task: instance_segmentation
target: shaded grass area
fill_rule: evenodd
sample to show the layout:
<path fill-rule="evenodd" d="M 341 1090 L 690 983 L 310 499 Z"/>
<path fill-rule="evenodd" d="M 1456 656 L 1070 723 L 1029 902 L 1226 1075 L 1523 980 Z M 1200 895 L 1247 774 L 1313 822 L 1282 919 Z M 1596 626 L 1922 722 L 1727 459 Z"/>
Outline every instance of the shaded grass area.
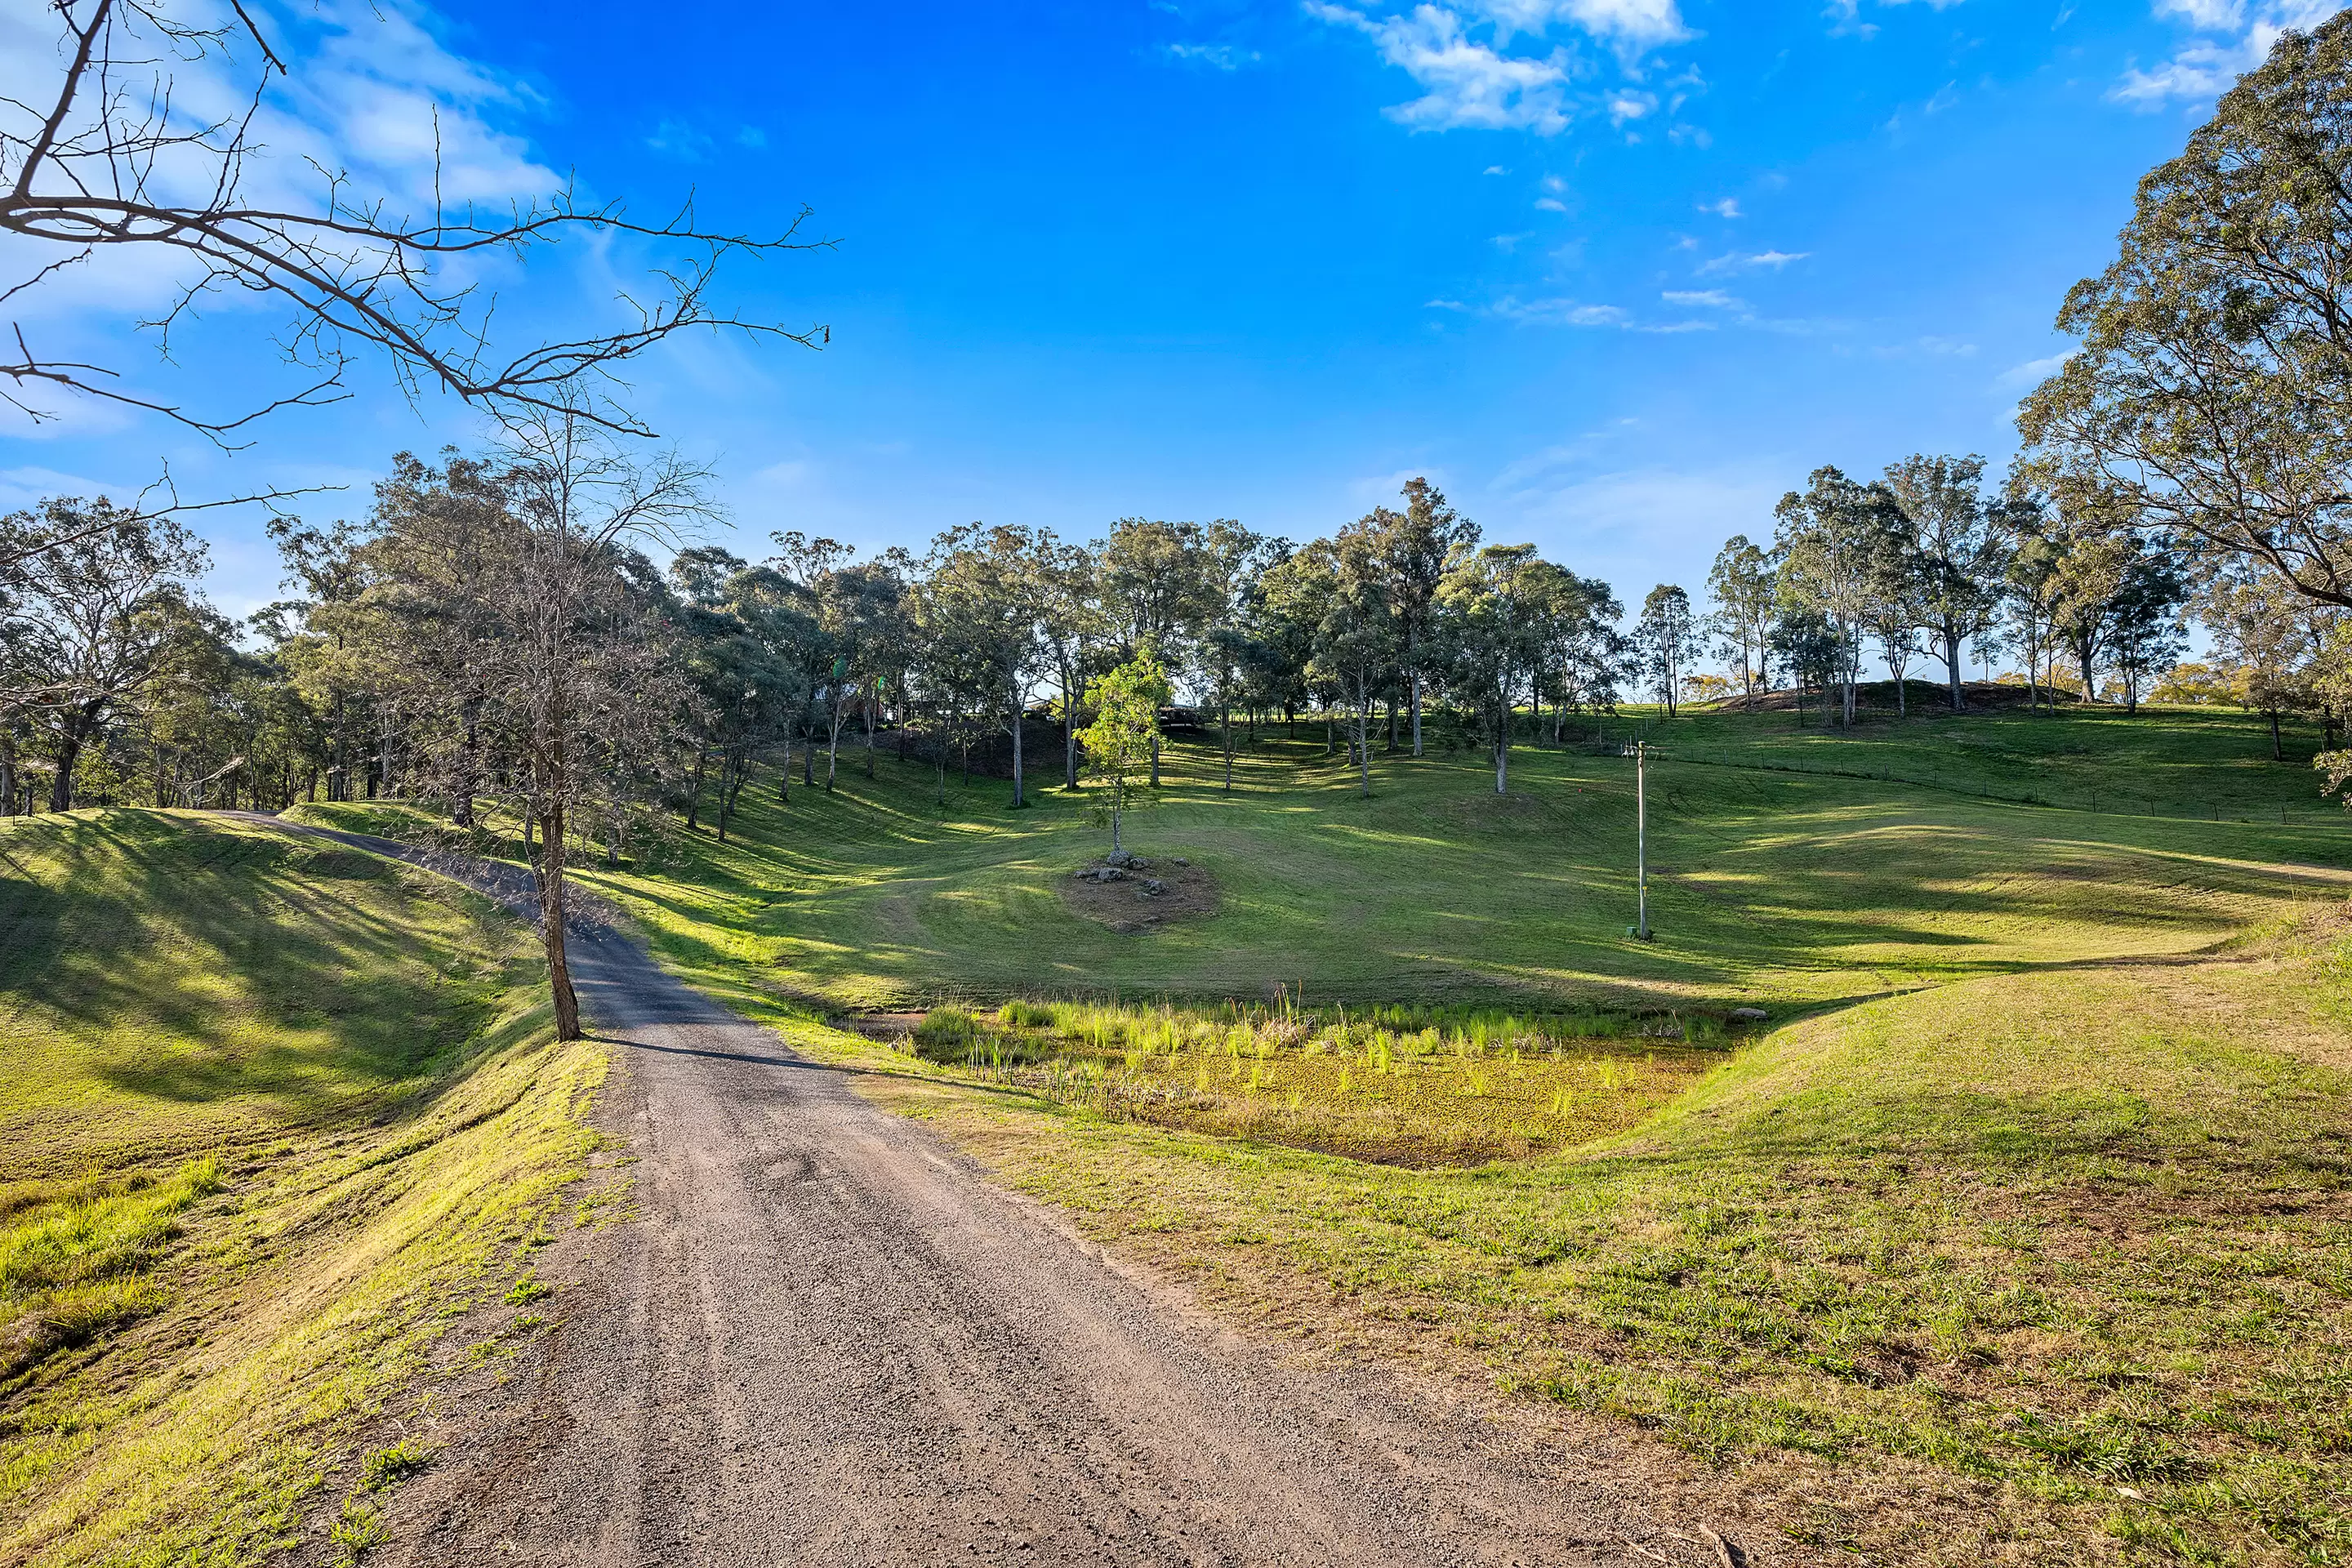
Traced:
<path fill-rule="evenodd" d="M 553 1045 L 520 931 L 456 887 L 357 852 L 311 846 L 272 831 L 184 814 L 104 810 L 0 822 L 0 1035 L 13 1068 L 0 1092 L 0 1563 L 239 1563 L 295 1542 L 360 1428 L 419 1366 L 454 1304 L 498 1288 L 589 1153 L 583 1106 L 604 1068 L 601 1052 Z"/>

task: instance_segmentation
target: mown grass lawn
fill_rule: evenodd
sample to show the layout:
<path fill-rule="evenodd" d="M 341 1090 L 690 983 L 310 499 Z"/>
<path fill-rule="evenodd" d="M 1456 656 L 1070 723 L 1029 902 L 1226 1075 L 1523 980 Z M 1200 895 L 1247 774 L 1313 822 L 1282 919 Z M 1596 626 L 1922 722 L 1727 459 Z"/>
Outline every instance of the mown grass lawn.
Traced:
<path fill-rule="evenodd" d="M 584 1108 L 604 1065 L 595 1049 L 554 1047 L 541 1000 L 544 982 L 517 926 L 449 884 L 373 857 L 193 814 L 101 810 L 0 821 L 0 1563 L 252 1563 L 301 1539 L 361 1427 L 419 1366 L 453 1302 L 499 1282 L 588 1153 Z"/>
<path fill-rule="evenodd" d="M 2184 792 L 2219 791 L 2268 740 L 2245 715 L 2147 716 L 2145 724 L 2075 714 L 1926 721 L 1819 742 L 1775 716 L 1709 720 L 1710 762 L 1663 760 L 1651 772 L 1655 943 L 1631 941 L 1631 771 L 1618 757 L 1523 749 L 1500 801 L 1478 757 L 1380 760 L 1370 801 L 1308 743 L 1256 747 L 1227 796 L 1202 748 L 1173 747 L 1167 804 L 1135 823 L 1136 847 L 1207 868 L 1222 889 L 1216 914 L 1124 936 L 1073 910 L 1060 888 L 1101 837 L 1057 792 L 1015 815 L 994 781 L 935 800 L 928 770 L 849 767 L 838 790 L 751 800 L 735 843 L 694 839 L 590 880 L 638 918 L 664 961 L 941 1129 L 1107 1242 L 1196 1280 L 1210 1297 L 1324 1344 L 1403 1350 L 1567 1418 L 1633 1425 L 1676 1447 L 1803 1561 L 2338 1563 L 2352 1553 L 2352 952 L 2344 921 L 2352 833 L 2344 826 L 2021 806 L 1899 782 L 1928 725 L 1949 727 L 1995 784 L 2039 754 L 2102 781 L 2163 768 Z M 1277 1126 L 1152 1125 L 1050 1072 L 1027 1089 L 828 1027 L 843 1008 L 1025 996 L 1188 1004 L 1278 997 L 1328 1016 L 1376 1002 L 1690 1012 L 1762 1005 L 1773 1025 L 1638 1126 L 1570 1148 L 1473 1166 L 1413 1170 L 1285 1142 Z M 1839 773 L 1722 764 L 1785 763 L 1784 750 L 1833 746 Z M 2280 793 L 2309 787 L 2308 768 L 2271 763 Z"/>

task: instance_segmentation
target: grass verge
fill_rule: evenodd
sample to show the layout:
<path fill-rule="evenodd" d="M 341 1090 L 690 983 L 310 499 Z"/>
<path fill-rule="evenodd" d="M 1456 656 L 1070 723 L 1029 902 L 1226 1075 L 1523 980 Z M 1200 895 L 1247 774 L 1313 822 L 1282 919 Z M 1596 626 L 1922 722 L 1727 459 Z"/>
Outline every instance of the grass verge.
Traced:
<path fill-rule="evenodd" d="M 178 814 L 109 810 L 0 822 L 0 1035 L 16 1069 L 0 1088 L 0 1312 L 8 1355 L 0 1406 L 0 1563 L 249 1563 L 350 1521 L 309 1522 L 367 1423 L 396 1398 L 456 1308 L 504 1289 L 593 1147 L 583 1110 L 604 1068 L 601 1048 L 554 1044 L 520 930 L 452 885 L 362 854 L 308 845 L 270 830 Z"/>

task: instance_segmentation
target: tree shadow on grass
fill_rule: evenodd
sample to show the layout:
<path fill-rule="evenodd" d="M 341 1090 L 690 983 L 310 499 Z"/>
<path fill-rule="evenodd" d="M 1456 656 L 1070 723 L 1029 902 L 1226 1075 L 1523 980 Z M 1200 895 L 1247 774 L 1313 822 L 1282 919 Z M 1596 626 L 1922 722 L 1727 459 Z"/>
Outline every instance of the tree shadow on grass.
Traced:
<path fill-rule="evenodd" d="M 0 943 L 0 995 L 16 1004 L 17 1025 L 81 1038 L 90 1078 L 121 1094 L 184 1104 L 257 1100 L 278 1120 L 305 1124 L 351 1114 L 435 1070 L 437 1059 L 479 1030 L 490 1008 L 488 977 L 476 977 L 480 942 L 465 952 L 438 939 L 461 936 L 446 909 L 434 911 L 444 930 L 420 933 L 415 917 L 422 897 L 372 858 L 184 817 L 125 811 L 37 819 L 9 835 L 18 866 L 33 875 L 0 882 L 0 929 L 30 938 Z"/>

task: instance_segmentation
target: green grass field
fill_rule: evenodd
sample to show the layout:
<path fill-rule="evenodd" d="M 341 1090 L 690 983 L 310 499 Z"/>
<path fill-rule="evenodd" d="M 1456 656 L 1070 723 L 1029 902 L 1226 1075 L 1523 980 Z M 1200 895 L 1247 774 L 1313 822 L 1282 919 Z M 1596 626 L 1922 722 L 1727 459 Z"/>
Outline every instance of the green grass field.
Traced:
<path fill-rule="evenodd" d="M 1478 755 L 1376 760 L 1373 797 L 1307 738 L 1251 747 L 1228 795 L 1198 743 L 1172 746 L 1164 805 L 1134 821 L 1133 846 L 1214 878 L 1216 910 L 1127 935 L 1064 894 L 1104 837 L 1058 790 L 1015 814 L 999 780 L 934 795 L 930 771 L 882 756 L 869 783 L 854 753 L 835 795 L 760 781 L 730 845 L 686 838 L 587 881 L 635 917 L 665 963 L 945 1131 L 1105 1240 L 1191 1279 L 1230 1310 L 1313 1342 L 1399 1354 L 1489 1383 L 1534 1411 L 1649 1431 L 1737 1497 L 1738 1514 L 1826 1561 L 2336 1563 L 2352 1554 L 2352 828 L 2243 714 L 2069 712 L 1874 722 L 1848 736 L 1766 713 L 1639 722 L 1663 753 L 1651 771 L 1654 943 L 1633 941 L 1631 765 L 1612 753 L 1522 748 L 1503 799 Z M 1534 1032 L 1569 1016 L 1717 1021 L 1740 1005 L 1767 1009 L 1761 1032 L 1691 1041 L 1615 1121 L 1579 1121 L 1615 1041 L 1496 1050 L 1360 1032 L 1374 1007 L 1503 1011 Z M 832 1026 L 845 1010 L 1009 1003 L 986 1047 L 891 1044 Z M 1236 1039 L 1225 1001 L 1305 1016 L 1304 1033 Z M 305 810 L 348 825 L 414 831 L 423 814 L 395 805 Z"/>
<path fill-rule="evenodd" d="M 194 815 L 124 810 L 0 821 L 0 1563 L 230 1563 L 253 1562 L 315 1534 L 372 1416 L 394 1409 L 457 1302 L 497 1287 L 583 1163 L 591 1142 L 582 1113 L 604 1065 L 597 1050 L 552 1046 L 530 948 L 512 923 L 449 884 L 374 857 Z M 365 1499 L 342 1511 L 346 1536 L 365 1538 Z"/>
<path fill-rule="evenodd" d="M 882 755 L 870 783 L 851 753 L 835 795 L 796 786 L 785 806 L 766 782 L 746 795 L 741 828 L 725 847 L 700 837 L 670 846 L 639 874 L 584 874 L 639 918 L 666 957 L 716 985 L 746 976 L 836 1007 L 1068 994 L 1273 999 L 1279 987 L 1313 1001 L 1458 1001 L 1538 1006 L 1587 997 L 1659 1005 L 1759 1004 L 1776 1012 L 1970 977 L 2204 947 L 2301 898 L 2340 897 L 2352 883 L 2352 820 L 2214 822 L 2017 805 L 1864 778 L 1769 771 L 1790 760 L 1906 763 L 1977 722 L 1928 721 L 1820 744 L 1776 714 L 1688 721 L 1711 757 L 1748 757 L 1754 768 L 1662 761 L 1651 773 L 1653 943 L 1633 941 L 1632 764 L 1616 756 L 1521 748 L 1511 795 L 1496 796 L 1481 757 L 1381 760 L 1370 801 L 1317 742 L 1267 741 L 1244 756 L 1231 795 L 1215 787 L 1214 756 L 1197 745 L 1172 747 L 1166 804 L 1136 818 L 1133 842 L 1147 854 L 1186 857 L 1215 878 L 1222 900 L 1215 917 L 1126 936 L 1066 907 L 1069 873 L 1103 847 L 1079 800 L 1042 789 L 1035 810 L 1011 812 L 1000 780 L 933 799 L 930 769 Z M 2244 716 L 2149 714 L 2143 729 L 2109 718 L 1999 715 L 1980 721 L 2008 750 L 1975 742 L 1987 781 L 2014 772 L 2008 752 L 2094 745 L 2111 752 L 2101 777 L 2165 771 L 2187 788 L 2220 794 L 2268 742 Z M 2279 792 L 2316 790 L 2309 767 L 2264 763 Z M 1664 744 L 1685 743 L 1680 721 L 1657 728 Z M 364 808 L 304 808 L 358 821 Z"/>

